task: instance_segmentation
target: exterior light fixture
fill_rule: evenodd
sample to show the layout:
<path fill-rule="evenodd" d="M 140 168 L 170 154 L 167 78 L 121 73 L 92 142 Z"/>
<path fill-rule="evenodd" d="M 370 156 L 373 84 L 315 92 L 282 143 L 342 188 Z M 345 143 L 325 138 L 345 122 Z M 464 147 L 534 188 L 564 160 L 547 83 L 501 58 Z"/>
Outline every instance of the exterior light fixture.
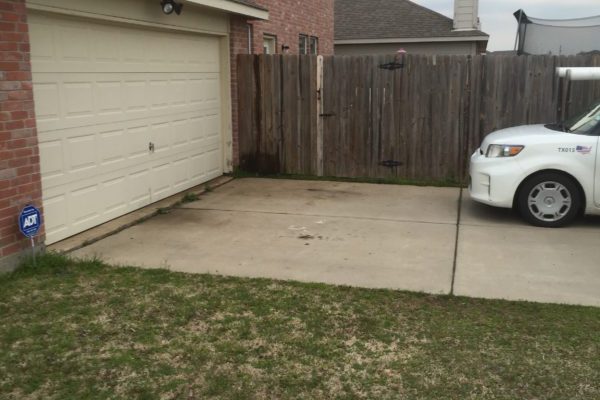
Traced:
<path fill-rule="evenodd" d="M 183 5 L 182 3 L 177 3 L 173 0 L 161 0 L 161 4 L 162 10 L 166 15 L 171 15 L 174 11 L 178 16 L 181 13 Z"/>

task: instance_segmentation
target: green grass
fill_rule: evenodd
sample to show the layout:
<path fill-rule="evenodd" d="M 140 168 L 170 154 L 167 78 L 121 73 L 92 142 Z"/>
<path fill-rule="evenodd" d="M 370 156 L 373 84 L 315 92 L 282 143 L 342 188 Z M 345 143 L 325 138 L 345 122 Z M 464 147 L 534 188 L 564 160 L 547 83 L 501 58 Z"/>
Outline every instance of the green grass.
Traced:
<path fill-rule="evenodd" d="M 325 176 L 321 177 L 313 175 L 291 174 L 261 174 L 237 169 L 229 175 L 235 178 L 264 178 L 275 179 L 298 180 L 327 181 L 384 184 L 422 186 L 443 187 L 466 187 L 466 184 L 462 183 L 454 178 L 449 178 L 441 180 L 422 180 L 395 178 L 369 178 L 365 177 L 355 178 L 341 177 Z"/>
<path fill-rule="evenodd" d="M 12 274 L 0 276 L 0 399 L 83 399 L 223 398 L 228 399 L 302 398 L 377 399 L 600 399 L 600 309 L 595 308 L 485 300 L 263 280 L 231 278 L 107 266 L 98 261 L 75 262 L 51 253 L 39 259 L 37 269 L 28 264 Z"/>

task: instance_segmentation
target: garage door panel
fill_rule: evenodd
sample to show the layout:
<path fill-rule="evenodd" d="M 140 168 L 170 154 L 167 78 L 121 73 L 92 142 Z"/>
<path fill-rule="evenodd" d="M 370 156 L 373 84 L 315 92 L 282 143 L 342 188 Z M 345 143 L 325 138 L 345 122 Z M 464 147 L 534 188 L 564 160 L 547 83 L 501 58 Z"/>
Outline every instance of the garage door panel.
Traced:
<path fill-rule="evenodd" d="M 138 162 L 137 159 L 115 159 L 111 162 L 107 162 L 103 164 L 97 162 L 94 167 L 91 161 L 83 157 L 67 152 L 67 166 L 64 166 L 59 163 L 52 169 L 43 166 L 42 181 L 44 190 L 59 187 L 73 187 L 82 185 L 87 186 L 91 182 L 99 180 L 108 180 L 125 174 L 133 168 L 142 165 L 147 165 L 147 168 L 152 168 L 156 163 L 163 165 L 175 159 L 188 158 L 196 154 L 197 150 L 186 146 L 185 150 L 175 151 L 177 149 L 167 148 L 161 157 L 146 156 L 145 162 Z M 202 152 L 220 154 L 220 147 L 215 144 L 214 149 L 207 148 Z M 171 181 L 176 181 L 182 178 L 172 171 Z M 44 147 L 39 150 L 49 154 Z M 49 158 L 45 156 L 44 159 Z M 150 164 L 148 160 L 152 161 Z"/>
<path fill-rule="evenodd" d="M 158 72 L 167 73 L 175 71 L 182 72 L 208 72 L 219 73 L 219 43 L 214 38 L 184 33 L 137 28 L 124 25 L 109 25 L 94 23 L 93 21 L 48 15 L 36 14 L 29 20 L 31 41 L 37 45 L 32 48 L 31 56 L 34 63 L 34 72 L 118 72 Z"/>
<path fill-rule="evenodd" d="M 69 226 L 67 195 L 61 191 L 53 190 L 44 190 L 44 222 L 45 232 L 47 237 L 59 236 L 67 235 L 69 231 Z"/>
<path fill-rule="evenodd" d="M 39 145 L 40 154 L 44 154 L 40 158 L 40 162 L 41 176 L 42 180 L 47 180 L 58 176 L 62 176 L 65 172 L 64 162 L 65 160 L 65 155 L 63 150 L 62 140 L 59 139 L 50 141 L 40 142 Z"/>
<path fill-rule="evenodd" d="M 36 122 L 39 130 L 43 131 L 45 126 L 51 125 L 53 123 L 57 123 L 60 119 L 60 105 L 59 84 L 56 82 L 51 80 L 49 81 L 34 82 L 34 99 L 36 107 Z"/>
<path fill-rule="evenodd" d="M 77 174 L 86 170 L 96 168 L 98 161 L 96 153 L 97 145 L 96 140 L 96 136 L 92 134 L 88 135 L 83 135 L 66 139 L 64 143 L 66 144 L 66 151 L 64 152 L 68 157 L 68 162 L 66 167 L 70 173 Z"/>
<path fill-rule="evenodd" d="M 127 149 L 121 144 L 126 142 L 126 138 L 125 136 L 127 131 L 123 129 L 119 129 L 100 133 L 99 136 L 98 146 L 99 156 L 98 162 L 102 165 L 111 165 L 117 163 L 124 163 L 127 157 Z"/>
<path fill-rule="evenodd" d="M 100 192 L 101 184 L 93 184 L 88 186 L 80 187 L 71 191 L 69 194 L 69 210 L 71 221 L 71 225 L 77 229 L 81 226 L 98 220 L 101 212 L 101 204 L 100 200 L 102 196 Z"/>
<path fill-rule="evenodd" d="M 79 121 L 84 118 L 95 117 L 93 95 L 93 86 L 92 82 L 82 81 L 80 82 L 67 82 L 62 85 L 62 95 L 60 95 L 62 108 L 64 111 L 64 118 L 69 119 L 75 119 Z M 81 79 L 85 79 L 83 76 Z"/>
<path fill-rule="evenodd" d="M 125 175 L 115 173 L 106 177 L 99 183 L 97 178 L 82 181 L 77 185 L 70 185 L 70 190 L 66 191 L 61 186 L 44 190 L 44 220 L 46 232 L 50 237 L 66 237 L 71 235 L 74 230 L 78 232 L 92 227 L 152 203 L 149 185 L 149 171 L 144 169 Z"/>
<path fill-rule="evenodd" d="M 141 207 L 151 204 L 152 200 L 150 185 L 150 169 L 144 169 L 142 170 L 138 170 L 130 173 L 126 176 L 127 180 L 127 198 L 128 210 L 132 211 Z"/>
<path fill-rule="evenodd" d="M 102 213 L 106 217 L 111 218 L 115 218 L 122 215 L 128 211 L 128 204 L 122 200 L 123 198 L 122 193 L 127 192 L 127 181 L 126 177 L 119 177 L 117 178 L 108 180 L 103 182 L 101 188 L 103 195 L 107 200 L 101 204 L 102 209 Z"/>
<path fill-rule="evenodd" d="M 169 121 L 174 115 L 194 112 L 211 113 L 219 113 L 220 105 L 220 95 L 208 94 L 218 89 L 218 81 L 213 74 L 189 74 L 184 78 L 177 74 L 162 76 L 159 81 L 153 74 L 126 74 L 125 78 L 115 80 L 116 74 L 54 74 L 40 73 L 34 75 L 34 94 L 39 130 L 44 132 L 94 124 L 112 124 L 135 119 L 139 120 L 160 117 Z"/>

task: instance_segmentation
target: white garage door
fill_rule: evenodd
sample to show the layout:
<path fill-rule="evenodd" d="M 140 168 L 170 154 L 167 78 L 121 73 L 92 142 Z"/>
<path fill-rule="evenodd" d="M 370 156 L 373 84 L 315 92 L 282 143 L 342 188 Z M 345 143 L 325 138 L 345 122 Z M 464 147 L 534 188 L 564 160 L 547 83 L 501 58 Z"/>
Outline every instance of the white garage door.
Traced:
<path fill-rule="evenodd" d="M 47 244 L 52 243 L 214 178 L 222 174 L 222 144 L 220 111 L 219 40 L 210 36 L 104 23 L 49 14 L 32 14 L 29 19 L 31 40 L 35 106 L 38 128 Z"/>

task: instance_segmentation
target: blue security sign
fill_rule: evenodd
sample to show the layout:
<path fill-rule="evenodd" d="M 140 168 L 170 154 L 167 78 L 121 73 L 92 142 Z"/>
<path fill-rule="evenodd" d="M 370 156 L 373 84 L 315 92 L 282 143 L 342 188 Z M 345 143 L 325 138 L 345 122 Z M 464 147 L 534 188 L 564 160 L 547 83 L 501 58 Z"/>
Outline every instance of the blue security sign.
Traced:
<path fill-rule="evenodd" d="M 29 205 L 24 208 L 21 212 L 19 216 L 19 228 L 22 233 L 26 236 L 30 238 L 34 237 L 38 232 L 42 224 L 41 215 L 40 211 L 36 208 Z"/>

